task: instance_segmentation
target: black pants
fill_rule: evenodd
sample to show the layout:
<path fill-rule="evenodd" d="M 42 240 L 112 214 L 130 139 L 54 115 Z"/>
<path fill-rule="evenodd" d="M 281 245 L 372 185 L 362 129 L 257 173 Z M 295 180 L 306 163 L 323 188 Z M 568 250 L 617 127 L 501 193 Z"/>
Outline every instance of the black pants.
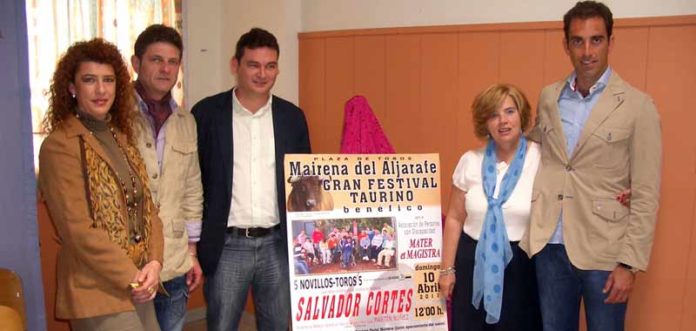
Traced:
<path fill-rule="evenodd" d="M 511 242 L 513 257 L 505 270 L 503 298 L 500 320 L 497 324 L 486 324 L 485 319 L 486 314 L 481 301 L 477 310 L 472 304 L 474 258 L 477 242 L 462 231 L 458 246 L 455 263 L 456 273 L 456 281 L 452 296 L 452 309 L 451 330 L 526 330 L 533 331 L 542 329 L 537 286 L 534 264 L 518 246 L 518 242 Z"/>

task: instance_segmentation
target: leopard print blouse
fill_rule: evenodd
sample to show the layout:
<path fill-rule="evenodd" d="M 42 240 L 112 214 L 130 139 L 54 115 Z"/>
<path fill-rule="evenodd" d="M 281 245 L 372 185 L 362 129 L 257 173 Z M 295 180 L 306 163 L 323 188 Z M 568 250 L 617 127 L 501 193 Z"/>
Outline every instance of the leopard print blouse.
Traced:
<path fill-rule="evenodd" d="M 147 180 L 147 175 L 144 164 L 137 149 L 129 144 L 125 144 L 129 165 L 134 169 L 143 186 L 143 201 L 140 205 L 142 217 L 135 221 L 143 223 L 142 241 L 136 242 L 129 240 L 128 221 L 124 195 L 117 177 L 114 171 L 105 160 L 103 160 L 95 150 L 81 138 L 80 143 L 83 172 L 85 179 L 86 191 L 89 211 L 93 221 L 92 227 L 100 229 L 107 233 L 111 241 L 120 246 L 138 268 L 142 268 L 148 261 L 148 244 L 151 233 L 151 216 L 154 212 Z"/>

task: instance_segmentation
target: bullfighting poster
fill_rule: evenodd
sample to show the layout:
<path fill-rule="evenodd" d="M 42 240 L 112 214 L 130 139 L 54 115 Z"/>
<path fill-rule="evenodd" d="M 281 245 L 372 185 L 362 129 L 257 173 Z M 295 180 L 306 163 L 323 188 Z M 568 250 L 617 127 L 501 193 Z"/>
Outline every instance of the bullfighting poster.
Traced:
<path fill-rule="evenodd" d="M 441 255 L 442 231 L 440 199 L 440 167 L 438 154 L 397 154 L 381 155 L 316 154 L 312 155 L 286 155 L 285 160 L 286 191 L 292 320 L 293 330 L 448 330 L 444 301 L 440 298 L 437 280 Z"/>

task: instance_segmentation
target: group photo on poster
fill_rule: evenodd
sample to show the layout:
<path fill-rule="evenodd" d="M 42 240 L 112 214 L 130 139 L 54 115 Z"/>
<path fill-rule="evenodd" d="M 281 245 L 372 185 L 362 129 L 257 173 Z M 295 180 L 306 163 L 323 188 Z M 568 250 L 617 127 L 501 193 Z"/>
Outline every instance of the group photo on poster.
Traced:
<path fill-rule="evenodd" d="M 441 255 L 442 230 L 440 200 L 440 173 L 438 154 L 346 155 L 328 155 L 286 155 L 285 167 L 288 219 L 288 259 L 290 267 L 291 311 L 293 330 L 311 330 L 327 328 L 345 330 L 398 330 L 402 329 L 433 330 L 448 329 L 444 299 L 440 298 L 437 278 Z"/>
<path fill-rule="evenodd" d="M 376 218 L 339 219 L 296 221 L 292 223 L 295 275 L 318 274 L 326 274 L 346 272 L 370 271 L 397 267 L 394 258 L 396 245 L 395 219 L 390 217 L 374 217 Z"/>

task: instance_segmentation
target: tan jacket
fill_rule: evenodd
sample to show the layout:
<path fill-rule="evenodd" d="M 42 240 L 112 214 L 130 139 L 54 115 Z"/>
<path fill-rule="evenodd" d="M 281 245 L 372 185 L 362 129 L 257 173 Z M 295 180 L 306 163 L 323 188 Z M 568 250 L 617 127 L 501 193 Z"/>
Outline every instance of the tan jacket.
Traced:
<path fill-rule="evenodd" d="M 537 253 L 547 244 L 555 229 L 561 212 L 563 213 L 563 239 L 569 258 L 575 267 L 585 270 L 613 270 L 620 261 L 641 270 L 647 270 L 651 250 L 658 206 L 662 151 L 660 122 L 655 106 L 649 96 L 635 89 L 613 72 L 607 85 L 588 118 L 572 156 L 568 156 L 558 108 L 558 99 L 566 81 L 560 81 L 543 89 L 539 101 L 537 122 L 530 136 L 531 140 L 540 141 L 542 158 L 533 189 L 530 228 L 519 245 L 531 256 Z M 627 188 L 633 189 L 630 208 L 625 207 L 615 200 L 616 195 Z"/>
<path fill-rule="evenodd" d="M 185 226 L 187 221 L 201 222 L 203 206 L 203 196 L 199 163 L 197 149 L 197 134 L 195 120 L 190 113 L 182 109 L 175 109 L 164 125 L 163 130 L 166 130 L 166 135 L 161 170 L 158 164 L 158 160 L 152 125 L 140 109 L 136 109 L 137 114 L 134 121 L 137 140 L 137 146 L 144 160 L 147 169 L 153 200 L 159 209 L 159 215 L 163 223 L 164 241 L 164 264 L 160 276 L 162 281 L 166 281 L 184 274 L 192 268 L 192 262 L 188 252 L 188 237 Z"/>
<path fill-rule="evenodd" d="M 134 310 L 131 300 L 129 285 L 139 270 L 122 247 L 123 243 L 127 245 L 126 210 L 125 200 L 109 159 L 98 141 L 74 116 L 69 116 L 60 127 L 55 129 L 42 144 L 39 158 L 40 164 L 39 183 L 41 192 L 47 204 L 49 214 L 56 228 L 60 245 L 57 263 L 57 277 L 56 314 L 57 318 L 70 319 L 84 318 Z M 157 210 L 150 197 L 144 167 L 136 148 L 129 146 L 128 154 L 131 165 L 136 169 L 143 184 L 143 218 L 146 225 L 144 241 L 147 245 L 147 261 L 162 261 L 163 242 L 161 221 L 157 215 Z M 127 146 L 125 134 L 117 133 L 117 138 L 123 146 Z M 98 215 L 110 215 L 94 219 L 93 214 Z M 86 190 L 90 186 L 90 200 Z M 85 141 L 82 149 L 80 139 Z M 93 182 L 95 178 L 101 178 L 98 182 Z"/>

